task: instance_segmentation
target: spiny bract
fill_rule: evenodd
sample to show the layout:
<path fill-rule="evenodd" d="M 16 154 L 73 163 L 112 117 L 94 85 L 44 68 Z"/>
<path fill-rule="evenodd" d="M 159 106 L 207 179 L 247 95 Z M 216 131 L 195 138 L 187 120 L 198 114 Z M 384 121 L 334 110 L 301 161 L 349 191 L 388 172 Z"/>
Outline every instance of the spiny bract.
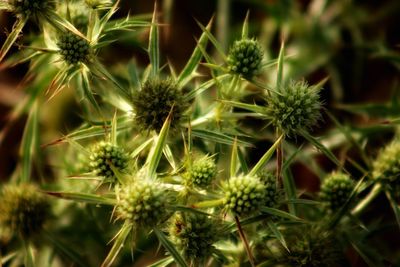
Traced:
<path fill-rule="evenodd" d="M 128 220 L 136 225 L 145 226 L 155 226 L 163 219 L 166 214 L 166 207 L 168 200 L 167 192 L 156 182 L 138 179 L 132 183 L 124 186 L 118 194 L 119 194 L 117 206 L 117 210 L 118 218 Z"/>
<path fill-rule="evenodd" d="M 228 54 L 228 59 L 229 70 L 234 73 L 239 74 L 247 78 L 251 78 L 259 73 L 262 65 L 263 51 L 260 44 L 256 40 L 252 39 L 244 39 L 235 41 Z"/>
<path fill-rule="evenodd" d="M 272 93 L 267 99 L 268 104 L 266 108 L 266 114 L 270 119 L 275 127 L 287 135 L 297 134 L 302 130 L 307 131 L 317 123 L 321 116 L 320 113 L 321 104 L 319 96 L 318 90 L 308 86 L 307 82 L 301 81 L 296 82 L 292 81 L 278 93 Z"/>
<path fill-rule="evenodd" d="M 182 92 L 177 87 L 176 83 L 170 78 L 163 79 L 153 78 L 149 78 L 142 86 L 141 90 L 138 91 L 133 98 L 133 104 L 136 115 L 135 116 L 135 120 L 140 129 L 145 130 L 151 130 L 160 131 L 170 112 L 172 109 L 171 118 L 171 127 L 176 128 L 182 118 L 184 112 L 187 107 L 187 105 L 184 100 Z"/>
<path fill-rule="evenodd" d="M 39 192 L 37 187 L 31 184 L 22 184 L 18 185 L 7 185 L 3 187 L 0 198 L 0 227 L 4 227 L 13 233 L 18 235 L 23 238 L 30 238 L 40 233 L 46 221 L 50 216 L 50 205 L 46 196 Z"/>
<path fill-rule="evenodd" d="M 72 65 L 80 63 L 84 63 L 88 61 L 90 56 L 90 46 L 89 42 L 81 37 L 74 34 L 70 32 L 66 32 L 60 36 L 57 44 L 60 50 L 59 51 L 63 58 L 66 63 Z"/>
<path fill-rule="evenodd" d="M 187 170 L 186 177 L 188 184 L 192 184 L 196 186 L 203 187 L 209 186 L 214 178 L 216 177 L 217 173 L 217 167 L 215 163 L 213 158 L 207 156 L 202 158 L 201 158 L 194 161 L 193 162 L 189 169 Z"/>
<path fill-rule="evenodd" d="M 341 173 L 334 173 L 326 177 L 321 186 L 320 196 L 321 200 L 325 202 L 329 211 L 336 211 L 342 207 L 347 201 L 350 195 L 354 188 L 354 183 L 351 179 L 349 175 Z"/>
<path fill-rule="evenodd" d="M 265 205 L 266 199 L 266 186 L 260 180 L 257 176 L 250 176 L 241 176 L 233 177 L 223 184 L 224 198 L 224 203 L 225 207 L 235 215 L 242 216 L 248 215 L 258 210 L 260 206 Z"/>
<path fill-rule="evenodd" d="M 170 236 L 173 242 L 178 248 L 186 259 L 194 263 L 198 263 L 207 258 L 212 254 L 213 244 L 216 240 L 217 231 L 215 223 L 212 219 L 204 215 L 196 214 L 187 214 L 177 213 L 173 218 L 169 230 Z"/>
<path fill-rule="evenodd" d="M 90 170 L 93 171 L 96 175 L 111 179 L 115 176 L 111 166 L 115 167 L 118 171 L 122 172 L 127 168 L 128 164 L 128 154 L 124 150 L 124 149 L 118 146 L 108 142 L 101 141 L 94 146 L 89 157 L 90 163 L 89 162 Z"/>
<path fill-rule="evenodd" d="M 44 15 L 48 12 L 55 9 L 56 5 L 54 0 L 11 0 L 10 3 L 13 7 L 14 9 L 14 13 L 23 17 L 34 16 L 32 17 L 38 18 L 43 15 Z"/>

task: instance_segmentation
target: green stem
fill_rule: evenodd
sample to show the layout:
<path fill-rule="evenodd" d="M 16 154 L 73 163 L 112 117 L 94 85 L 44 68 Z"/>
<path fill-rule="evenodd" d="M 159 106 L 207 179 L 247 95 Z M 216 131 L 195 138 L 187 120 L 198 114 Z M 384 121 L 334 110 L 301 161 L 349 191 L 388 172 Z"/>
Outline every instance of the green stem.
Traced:
<path fill-rule="evenodd" d="M 280 188 L 282 185 L 282 173 L 283 159 L 282 140 L 278 143 L 276 150 L 277 158 L 276 164 L 277 162 L 276 176 L 278 188 Z M 278 139 L 281 135 L 281 134 L 279 130 L 277 132 Z"/>
<path fill-rule="evenodd" d="M 248 241 L 244 232 L 241 226 L 240 221 L 238 217 L 239 216 L 235 216 L 235 220 L 238 230 L 239 235 L 245 247 L 248 258 L 252 267 L 256 267 L 255 266 L 254 256 L 252 254 Z"/>
<path fill-rule="evenodd" d="M 351 213 L 353 216 L 357 216 L 361 214 L 366 207 L 377 197 L 382 190 L 382 184 L 378 183 L 377 182 L 368 195 L 358 203 L 358 204 L 351 212 Z"/>

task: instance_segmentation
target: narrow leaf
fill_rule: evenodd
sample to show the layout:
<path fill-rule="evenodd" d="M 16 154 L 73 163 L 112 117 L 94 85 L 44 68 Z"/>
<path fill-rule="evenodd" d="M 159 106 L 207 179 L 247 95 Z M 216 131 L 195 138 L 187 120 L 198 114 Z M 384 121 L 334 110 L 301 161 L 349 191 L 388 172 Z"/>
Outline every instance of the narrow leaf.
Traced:
<path fill-rule="evenodd" d="M 223 100 L 222 102 L 230 105 L 236 107 L 240 108 L 257 113 L 262 114 L 266 113 L 265 112 L 265 108 L 257 105 L 255 104 L 248 104 L 235 101 L 227 101 Z"/>
<path fill-rule="evenodd" d="M 113 145 L 117 145 L 117 112 L 115 112 L 112 120 L 111 129 L 111 134 L 110 139 L 112 140 L 110 140 Z"/>
<path fill-rule="evenodd" d="M 187 63 L 179 75 L 177 79 L 177 84 L 178 82 L 179 87 L 183 87 L 190 79 L 192 75 L 196 70 L 201 60 L 203 55 L 201 50 L 200 47 L 205 48 L 208 42 L 208 38 L 207 33 L 203 32 L 199 39 L 196 47 Z M 207 30 L 211 30 L 211 27 L 213 20 L 212 18 L 207 25 L 206 28 Z"/>
<path fill-rule="evenodd" d="M 249 15 L 250 11 L 249 10 L 246 12 L 246 16 L 245 19 L 243 23 L 242 32 L 242 40 L 247 39 L 248 39 L 249 23 Z"/>
<path fill-rule="evenodd" d="M 108 267 L 112 266 L 112 265 L 121 249 L 123 248 L 125 241 L 132 229 L 132 225 L 127 222 L 126 221 L 120 230 L 117 234 L 112 247 L 106 258 L 103 262 L 101 266 L 102 267 Z"/>
<path fill-rule="evenodd" d="M 275 142 L 262 157 L 256 164 L 249 173 L 249 175 L 253 176 L 257 174 L 264 166 L 267 161 L 271 158 L 275 151 L 277 147 L 280 143 L 284 135 L 281 135 Z"/>
<path fill-rule="evenodd" d="M 238 169 L 238 152 L 237 141 L 236 137 L 233 145 L 232 148 L 231 156 L 230 173 L 230 177 L 235 177 Z"/>
<path fill-rule="evenodd" d="M 280 50 L 278 58 L 277 76 L 276 85 L 276 89 L 278 92 L 282 90 L 283 76 L 283 72 L 284 56 L 284 52 L 285 48 L 284 41 L 282 41 Z"/>
<path fill-rule="evenodd" d="M 278 209 L 267 207 L 261 207 L 261 209 L 260 210 L 265 213 L 267 213 L 271 215 L 287 219 L 292 220 L 290 221 L 304 222 L 304 220 L 287 212 Z"/>
<path fill-rule="evenodd" d="M 28 182 L 30 178 L 33 158 L 35 152 L 35 148 L 38 144 L 37 145 L 38 139 L 38 111 L 39 105 L 37 101 L 36 101 L 33 106 L 28 118 L 27 123 L 25 127 L 24 132 L 22 139 L 20 151 L 20 155 L 22 159 L 21 162 L 21 169 L 20 182 Z"/>
<path fill-rule="evenodd" d="M 151 68 L 151 73 L 153 77 L 157 77 L 159 70 L 159 63 L 160 65 L 159 58 L 159 37 L 157 21 L 157 2 L 155 2 L 154 6 L 154 10 L 152 19 L 152 23 L 150 28 L 149 43 L 148 51 L 150 60 Z"/>
<path fill-rule="evenodd" d="M 231 145 L 234 143 L 235 139 L 234 137 L 221 133 L 200 129 L 193 129 L 192 132 L 193 136 L 194 136 L 218 143 Z M 242 140 L 238 139 L 237 140 L 238 145 L 247 146 L 253 146 L 252 144 Z"/>
<path fill-rule="evenodd" d="M 15 42 L 26 23 L 29 18 L 29 16 L 26 16 L 26 17 L 22 19 L 18 19 L 15 23 L 12 31 L 7 37 L 7 38 L 3 44 L 0 51 L 0 62 L 2 61 L 7 53 L 11 47 Z"/>
<path fill-rule="evenodd" d="M 217 51 L 223 59 L 225 61 L 227 61 L 227 57 L 224 52 L 221 45 L 219 43 L 215 37 L 211 34 L 210 30 L 205 27 L 198 21 L 197 22 L 197 23 L 202 30 L 207 36 L 208 38 L 213 44 Z"/>
<path fill-rule="evenodd" d="M 55 192 L 47 191 L 43 193 L 45 193 L 52 196 L 64 199 L 71 200 L 79 202 L 83 202 L 91 204 L 115 205 L 117 200 L 93 194 L 76 192 Z"/>
<path fill-rule="evenodd" d="M 385 192 L 389 202 L 393 210 L 398 226 L 400 227 L 400 207 L 396 200 L 391 193 L 392 192 L 387 191 Z"/>
<path fill-rule="evenodd" d="M 148 177 L 153 178 L 155 178 L 156 174 L 156 171 L 160 160 L 163 153 L 164 146 L 165 146 L 170 126 L 171 120 L 171 111 L 163 125 L 161 130 L 157 138 L 156 137 L 156 142 L 149 154 L 149 155 L 146 162 L 148 163 Z"/>
<path fill-rule="evenodd" d="M 268 226 L 271 231 L 282 245 L 288 252 L 290 252 L 286 242 L 283 235 L 282 234 L 279 230 L 277 226 L 273 221 L 269 220 L 268 219 L 267 225 L 268 223 Z"/>
<path fill-rule="evenodd" d="M 155 234 L 160 242 L 164 247 L 171 255 L 175 260 L 178 265 L 182 267 L 188 267 L 188 266 L 183 258 L 180 254 L 176 249 L 174 245 L 170 242 L 163 232 L 157 228 L 153 228 Z"/>

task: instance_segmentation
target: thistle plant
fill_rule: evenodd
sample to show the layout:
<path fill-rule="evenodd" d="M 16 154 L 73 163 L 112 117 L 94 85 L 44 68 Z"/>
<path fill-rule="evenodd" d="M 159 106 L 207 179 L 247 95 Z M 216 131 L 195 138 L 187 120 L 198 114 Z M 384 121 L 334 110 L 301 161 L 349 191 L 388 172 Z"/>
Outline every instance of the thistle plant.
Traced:
<path fill-rule="evenodd" d="M 400 150 L 398 131 L 400 96 L 396 87 L 389 103 L 351 105 L 358 86 L 370 87 L 364 71 L 377 63 L 397 68 L 397 52 L 379 43 L 380 36 L 395 36 L 381 28 L 373 40 L 368 39 L 367 28 L 376 23 L 365 16 L 369 11 L 354 4 L 312 1 L 303 4 L 257 1 L 241 3 L 219 0 L 217 13 L 206 25 L 198 21 L 192 48 L 185 39 L 180 6 L 172 1 L 155 2 L 153 11 L 135 15 L 131 10 L 145 10 L 144 3 L 101 0 L 78 0 L 70 1 L 0 0 L 0 9 L 11 13 L 14 25 L 3 42 L 0 52 L 0 71 L 23 72 L 16 90 L 18 99 L 11 101 L 1 85 L 0 109 L 8 110 L 0 134 L 0 154 L 5 155 L 0 166 L 0 266 L 166 266 L 196 266 L 203 267 L 232 266 L 397 266 L 400 262 L 395 241 L 386 239 L 385 231 L 397 236 L 400 224 L 399 194 Z M 242 10 L 242 4 L 249 9 L 245 17 L 227 16 L 230 10 Z M 383 4 L 386 8 L 378 12 L 383 19 L 395 6 Z M 382 207 L 389 204 L 394 214 L 384 214 Z M 372 58 L 374 62 L 365 69 L 361 65 Z M 13 162 L 4 169 L 3 162 Z M 187 6 L 195 5 L 194 1 L 188 1 Z M 256 5 L 258 15 L 252 16 Z M 358 49 L 365 44 L 369 49 Z M 15 43 L 19 49 L 10 49 Z M 392 74 L 385 73 L 385 80 Z"/>

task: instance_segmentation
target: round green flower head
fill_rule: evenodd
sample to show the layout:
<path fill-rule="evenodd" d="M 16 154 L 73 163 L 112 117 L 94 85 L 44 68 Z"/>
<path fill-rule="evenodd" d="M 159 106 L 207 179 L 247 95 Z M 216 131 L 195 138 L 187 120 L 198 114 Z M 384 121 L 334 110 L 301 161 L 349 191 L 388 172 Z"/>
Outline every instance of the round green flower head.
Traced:
<path fill-rule="evenodd" d="M 169 229 L 169 233 L 172 241 L 182 253 L 185 259 L 192 262 L 196 266 L 208 258 L 212 254 L 213 248 L 213 244 L 216 240 L 217 231 L 216 222 L 210 218 L 204 215 L 189 213 L 188 214 L 182 213 L 177 213 L 173 218 Z"/>
<path fill-rule="evenodd" d="M 264 183 L 256 176 L 239 176 L 237 177 L 233 177 L 223 184 L 224 198 L 224 203 L 225 207 L 235 215 L 240 216 L 245 216 L 250 214 L 258 210 L 260 206 L 265 205 L 266 201 L 266 187 Z"/>
<path fill-rule="evenodd" d="M 66 63 L 72 65 L 80 63 L 84 63 L 88 61 L 90 56 L 90 47 L 89 42 L 81 37 L 74 34 L 70 32 L 66 32 L 60 36 L 57 44 L 60 50 L 59 51 L 63 58 Z"/>
<path fill-rule="evenodd" d="M 354 183 L 349 176 L 349 175 L 341 173 L 334 173 L 326 177 L 321 186 L 320 195 L 320 199 L 326 203 L 328 210 L 333 212 L 338 210 L 345 204 L 354 188 Z"/>
<path fill-rule="evenodd" d="M 210 185 L 212 181 L 216 176 L 217 174 L 217 167 L 215 163 L 213 158 L 207 156 L 202 158 L 201 158 L 194 161 L 191 166 L 187 171 L 186 176 L 187 182 L 196 186 L 202 187 L 206 187 Z"/>
<path fill-rule="evenodd" d="M 381 150 L 376 159 L 373 163 L 373 177 L 389 184 L 395 189 L 398 188 L 400 189 L 400 142 L 397 138 Z"/>
<path fill-rule="evenodd" d="M 151 181 L 141 180 L 137 180 L 133 183 L 125 186 L 119 193 L 119 197 L 117 205 L 117 209 L 118 218 L 128 220 L 137 225 L 144 226 L 155 226 L 166 216 L 166 203 L 169 201 L 166 193 L 159 184 Z"/>
<path fill-rule="evenodd" d="M 273 123 L 273 125 L 287 135 L 294 135 L 298 134 L 300 130 L 308 130 L 316 125 L 321 116 L 320 113 L 321 103 L 318 91 L 311 87 L 309 87 L 307 83 L 303 81 L 296 82 L 292 81 L 289 85 L 285 87 L 279 93 L 272 93 L 270 97 L 267 99 L 268 103 L 266 110 L 267 115 Z"/>
<path fill-rule="evenodd" d="M 50 205 L 46 196 L 39 192 L 37 187 L 31 184 L 22 184 L 18 185 L 7 185 L 3 187 L 0 198 L 0 227 L 4 227 L 13 233 L 18 235 L 23 238 L 30 238 L 40 233 L 46 221 L 50 216 Z"/>
<path fill-rule="evenodd" d="M 228 54 L 228 59 L 229 70 L 234 73 L 241 75 L 247 78 L 251 78 L 259 73 L 262 65 L 263 51 L 260 44 L 256 40 L 252 39 L 244 39 L 235 41 Z"/>
<path fill-rule="evenodd" d="M 280 196 L 280 192 L 278 191 L 276 179 L 275 175 L 270 172 L 262 172 L 258 175 L 261 181 L 265 186 L 265 203 L 264 205 L 268 207 L 276 207 L 278 203 Z"/>
<path fill-rule="evenodd" d="M 135 120 L 138 126 L 143 130 L 151 130 L 160 131 L 170 112 L 172 109 L 171 120 L 171 127 L 174 128 L 178 125 L 183 116 L 184 111 L 188 107 L 184 100 L 182 92 L 178 88 L 175 82 L 170 78 L 165 79 L 149 79 L 143 84 L 141 89 L 133 98 L 133 104 L 136 115 L 135 116 Z"/>
<path fill-rule="evenodd" d="M 114 173 L 111 166 L 114 166 L 117 170 L 121 172 L 125 170 L 128 166 L 129 157 L 127 153 L 120 147 L 109 142 L 101 141 L 95 145 L 92 149 L 91 154 L 89 158 L 89 166 L 91 171 L 97 175 L 109 179 L 114 179 Z"/>
<path fill-rule="evenodd" d="M 13 6 L 15 14 L 25 17 L 33 16 L 36 19 L 50 11 L 54 10 L 56 6 L 55 1 L 53 0 L 11 0 L 10 3 Z"/>

